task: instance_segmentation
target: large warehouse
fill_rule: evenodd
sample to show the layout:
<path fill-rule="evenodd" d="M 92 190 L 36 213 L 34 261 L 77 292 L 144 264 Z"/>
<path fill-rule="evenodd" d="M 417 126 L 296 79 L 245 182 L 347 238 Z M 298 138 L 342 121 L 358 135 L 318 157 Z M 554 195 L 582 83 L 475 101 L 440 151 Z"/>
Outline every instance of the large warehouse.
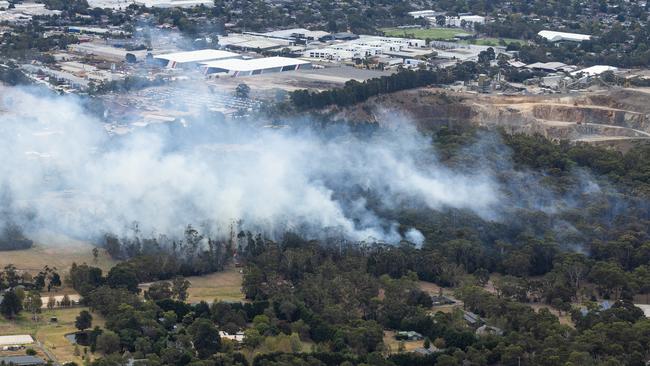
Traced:
<path fill-rule="evenodd" d="M 591 39 L 590 35 L 572 33 L 553 31 L 547 30 L 543 30 L 537 33 L 539 36 L 548 40 L 548 41 L 555 42 L 569 41 L 570 42 L 578 42 L 587 41 Z"/>
<path fill-rule="evenodd" d="M 148 7 L 163 8 L 190 8 L 198 6 L 212 7 L 214 4 L 214 0 L 134 0 L 134 4 L 141 5 Z"/>
<path fill-rule="evenodd" d="M 235 34 L 231 33 L 231 34 L 219 37 L 219 45 L 226 48 L 231 49 L 247 51 L 256 51 L 256 52 L 282 48 L 291 46 L 293 41 L 287 39 L 273 38 L 264 35 L 242 34 Z"/>
<path fill-rule="evenodd" d="M 217 61 L 203 62 L 204 74 L 226 73 L 234 77 L 264 74 L 277 72 L 292 71 L 300 69 L 311 69 L 311 63 L 300 59 L 281 57 L 267 57 L 269 58 L 250 59 L 246 60 L 240 59 L 230 59 Z"/>
<path fill-rule="evenodd" d="M 34 343 L 34 342 L 33 338 L 29 335 L 8 335 L 6 336 L 0 336 L 0 346 L 25 345 Z"/>
<path fill-rule="evenodd" d="M 208 49 L 201 50 L 164 54 L 154 56 L 154 59 L 159 62 L 161 66 L 165 66 L 169 68 L 185 68 L 192 67 L 204 62 L 230 59 L 242 57 L 239 54 L 222 50 Z"/>
<path fill-rule="evenodd" d="M 396 37 L 386 37 L 362 35 L 357 39 L 341 43 L 335 43 L 324 48 L 310 49 L 303 52 L 303 57 L 312 58 L 325 59 L 339 61 L 348 59 L 378 56 L 386 53 L 409 52 L 416 52 L 426 48 L 428 44 L 426 40 L 402 38 Z M 412 57 L 417 56 L 415 53 Z"/>

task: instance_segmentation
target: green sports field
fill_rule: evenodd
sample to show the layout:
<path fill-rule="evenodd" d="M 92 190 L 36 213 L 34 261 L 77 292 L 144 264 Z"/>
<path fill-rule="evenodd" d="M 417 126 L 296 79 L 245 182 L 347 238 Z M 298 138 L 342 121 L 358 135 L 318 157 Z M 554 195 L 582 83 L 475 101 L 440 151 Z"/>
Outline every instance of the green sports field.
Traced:
<path fill-rule="evenodd" d="M 383 31 L 386 36 L 410 38 L 422 39 L 445 40 L 452 40 L 454 36 L 460 33 L 469 33 L 463 30 L 451 28 L 431 28 L 427 29 L 421 28 L 404 29 L 396 28 L 384 28 L 380 30 Z"/>
<path fill-rule="evenodd" d="M 455 28 L 428 28 L 430 29 L 420 28 L 403 29 L 399 28 L 384 28 L 380 30 L 387 36 L 409 38 L 439 40 L 442 41 L 454 41 L 454 36 L 461 34 L 473 34 L 473 32 Z M 494 46 L 499 46 L 502 39 L 505 43 L 526 43 L 522 40 L 506 38 L 481 37 L 476 39 L 459 41 L 458 43 Z"/>

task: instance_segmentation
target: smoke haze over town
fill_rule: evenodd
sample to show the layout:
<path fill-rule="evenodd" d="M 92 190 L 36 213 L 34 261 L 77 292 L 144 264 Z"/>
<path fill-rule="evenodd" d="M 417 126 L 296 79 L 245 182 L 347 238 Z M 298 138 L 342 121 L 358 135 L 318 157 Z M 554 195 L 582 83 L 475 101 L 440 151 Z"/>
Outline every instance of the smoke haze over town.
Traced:
<path fill-rule="evenodd" d="M 210 233 L 224 234 L 233 220 L 240 221 L 243 228 L 262 231 L 272 238 L 290 229 L 316 238 L 327 230 L 352 240 L 373 239 L 395 243 L 403 238 L 396 223 L 379 217 L 357 192 L 375 193 L 384 209 L 408 205 L 435 209 L 452 208 L 467 209 L 487 219 L 500 194 L 490 171 L 456 172 L 437 162 L 430 139 L 420 134 L 404 119 L 392 130 L 364 138 L 342 133 L 327 137 L 317 136 L 311 129 L 254 129 L 231 123 L 201 121 L 202 128 L 181 127 L 182 133 L 165 126 L 141 129 L 125 136 L 109 136 L 100 121 L 83 110 L 77 98 L 50 96 L 27 89 L 8 89 L 3 93 L 0 107 L 6 112 L 0 127 L 0 172 L 3 194 L 14 217 L 27 230 L 47 229 L 81 237 L 94 237 L 105 232 L 126 234 L 133 222 L 139 222 L 140 230 L 147 235 L 182 233 L 183 226 L 190 224 L 201 226 Z M 406 237 L 421 243 L 422 237 L 411 229 Z"/>

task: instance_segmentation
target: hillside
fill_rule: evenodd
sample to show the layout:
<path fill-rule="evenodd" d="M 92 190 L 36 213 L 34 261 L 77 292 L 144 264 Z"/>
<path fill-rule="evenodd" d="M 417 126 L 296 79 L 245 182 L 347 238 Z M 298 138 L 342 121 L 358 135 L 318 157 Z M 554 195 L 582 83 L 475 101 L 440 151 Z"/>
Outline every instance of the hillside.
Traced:
<path fill-rule="evenodd" d="M 367 102 L 344 109 L 333 111 L 338 119 L 387 125 L 395 121 L 394 116 L 402 116 L 414 122 L 418 128 L 425 130 L 436 130 L 442 126 L 471 123 L 478 126 L 495 127 L 502 127 L 511 132 L 539 133 L 550 139 L 562 139 L 574 141 L 583 141 L 610 145 L 625 149 L 631 147 L 631 142 L 650 138 L 650 107 L 647 103 L 647 89 L 627 89 L 603 90 L 563 95 L 517 96 L 472 94 L 451 92 L 439 89 L 421 88 L 371 98 Z"/>

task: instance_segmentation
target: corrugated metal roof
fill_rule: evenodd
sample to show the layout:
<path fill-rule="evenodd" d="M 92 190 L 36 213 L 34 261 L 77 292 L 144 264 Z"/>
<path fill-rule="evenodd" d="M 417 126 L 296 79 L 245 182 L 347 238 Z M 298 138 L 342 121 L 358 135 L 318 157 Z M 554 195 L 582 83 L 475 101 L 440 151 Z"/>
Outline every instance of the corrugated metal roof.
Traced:
<path fill-rule="evenodd" d="M 8 365 L 11 364 L 23 366 L 40 365 L 46 363 L 41 359 L 37 357 L 33 356 L 6 356 L 4 357 L 0 357 L 0 364 L 4 363 Z"/>
<path fill-rule="evenodd" d="M 238 71 L 243 72 L 248 71 L 268 69 L 289 66 L 309 64 L 310 62 L 294 58 L 278 57 L 270 57 L 266 58 L 262 58 L 246 60 L 236 59 L 231 59 L 218 61 L 214 61 L 203 63 L 204 67 L 224 69 L 231 71 Z"/>
<path fill-rule="evenodd" d="M 34 342 L 33 338 L 29 335 L 8 335 L 6 336 L 0 336 L 0 346 L 29 344 L 34 343 Z"/>
<path fill-rule="evenodd" d="M 616 71 L 619 69 L 616 67 L 604 65 L 596 65 L 587 68 L 572 72 L 571 75 L 576 75 L 580 73 L 591 76 L 596 76 L 608 71 Z"/>
<path fill-rule="evenodd" d="M 313 31 L 303 28 L 291 28 L 293 29 L 288 29 L 269 32 L 263 33 L 263 35 L 275 37 L 283 37 L 287 38 L 293 36 L 294 34 L 298 34 L 313 38 L 319 38 L 329 34 L 328 32 L 322 31 Z"/>
<path fill-rule="evenodd" d="M 548 70 L 557 70 L 559 69 L 567 66 L 566 64 L 559 62 L 548 62 L 544 63 L 539 62 L 531 64 L 530 64 L 526 66 L 526 68 L 535 69 L 533 68 Z"/>
<path fill-rule="evenodd" d="M 229 34 L 231 35 L 219 37 L 219 45 L 226 47 L 233 47 L 253 49 L 259 48 L 260 49 L 270 49 L 288 46 L 292 43 L 289 40 L 272 38 L 268 38 L 263 36 L 259 36 L 243 34 Z"/>
<path fill-rule="evenodd" d="M 211 49 L 204 49 L 202 50 L 190 51 L 165 54 L 157 55 L 153 58 L 168 60 L 169 61 L 181 63 L 196 62 L 200 62 L 240 57 L 240 55 L 236 53 L 221 50 Z"/>
<path fill-rule="evenodd" d="M 562 32 L 546 30 L 541 30 L 543 31 L 538 32 L 538 35 L 550 41 L 554 42 L 566 40 L 567 41 L 574 41 L 578 42 L 587 40 L 592 39 L 590 35 Z"/>
<path fill-rule="evenodd" d="M 646 304 L 634 304 L 634 305 L 642 310 L 643 310 L 644 314 L 647 318 L 650 318 L 650 305 Z"/>

